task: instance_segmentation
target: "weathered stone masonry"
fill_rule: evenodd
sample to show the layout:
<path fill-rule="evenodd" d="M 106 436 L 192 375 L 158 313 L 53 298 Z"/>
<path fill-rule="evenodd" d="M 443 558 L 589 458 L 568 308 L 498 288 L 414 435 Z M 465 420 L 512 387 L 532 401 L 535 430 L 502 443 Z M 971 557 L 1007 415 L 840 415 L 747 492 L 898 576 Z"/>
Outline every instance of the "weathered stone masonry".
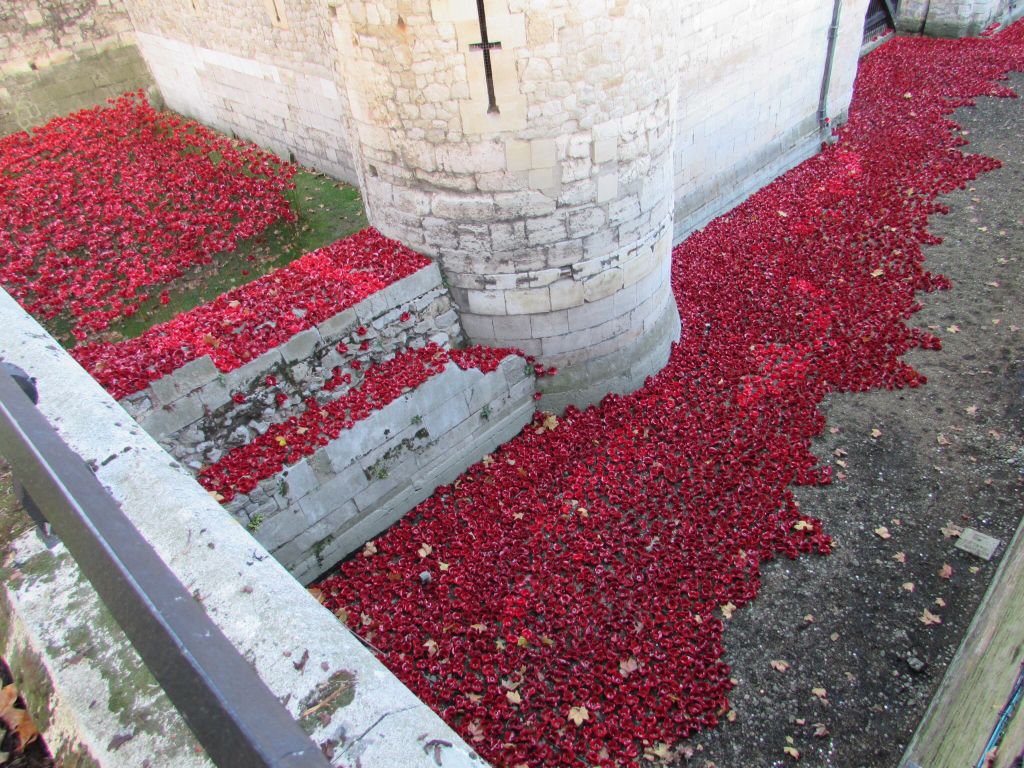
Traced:
<path fill-rule="evenodd" d="M 0 136 L 43 124 L 53 117 L 89 107 L 127 91 L 150 87 L 152 81 L 145 63 L 133 43 L 134 35 L 122 0 L 63 0 L 59 2 L 42 2 L 38 0 L 5 0 L 0 6 Z"/>

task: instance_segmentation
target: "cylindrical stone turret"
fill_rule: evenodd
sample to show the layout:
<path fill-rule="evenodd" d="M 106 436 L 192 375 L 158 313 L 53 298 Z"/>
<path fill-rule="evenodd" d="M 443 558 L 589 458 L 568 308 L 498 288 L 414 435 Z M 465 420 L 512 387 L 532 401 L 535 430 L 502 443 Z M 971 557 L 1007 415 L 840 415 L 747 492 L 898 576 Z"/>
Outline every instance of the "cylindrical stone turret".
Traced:
<path fill-rule="evenodd" d="M 465 332 L 473 342 L 518 347 L 561 372 L 547 386 L 546 408 L 593 402 L 609 391 L 630 391 L 663 366 L 680 329 L 669 277 L 672 239 L 674 118 L 678 66 L 673 42 L 677 28 L 677 0 L 345 0 L 332 6 L 334 29 L 351 109 L 350 135 L 370 222 L 379 230 L 438 260 L 459 308 Z"/>

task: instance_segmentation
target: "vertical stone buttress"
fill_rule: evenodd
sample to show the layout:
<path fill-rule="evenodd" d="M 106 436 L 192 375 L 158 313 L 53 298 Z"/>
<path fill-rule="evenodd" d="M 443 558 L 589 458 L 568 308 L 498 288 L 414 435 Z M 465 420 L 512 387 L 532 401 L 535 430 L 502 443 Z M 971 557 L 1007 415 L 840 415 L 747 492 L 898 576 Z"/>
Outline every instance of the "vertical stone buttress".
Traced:
<path fill-rule="evenodd" d="M 680 328 L 669 279 L 674 199 L 672 166 L 677 69 L 674 51 L 676 0 L 483 0 L 489 40 L 502 46 L 490 52 L 496 111 L 490 110 L 483 52 L 470 46 L 482 42 L 477 0 L 335 0 L 330 10 L 351 111 L 350 131 L 369 219 L 379 230 L 438 260 L 460 310 L 464 328 L 471 341 L 492 345 L 513 345 L 561 370 L 548 386 L 544 405 L 550 409 L 595 401 L 609 391 L 631 391 L 664 364 Z"/>

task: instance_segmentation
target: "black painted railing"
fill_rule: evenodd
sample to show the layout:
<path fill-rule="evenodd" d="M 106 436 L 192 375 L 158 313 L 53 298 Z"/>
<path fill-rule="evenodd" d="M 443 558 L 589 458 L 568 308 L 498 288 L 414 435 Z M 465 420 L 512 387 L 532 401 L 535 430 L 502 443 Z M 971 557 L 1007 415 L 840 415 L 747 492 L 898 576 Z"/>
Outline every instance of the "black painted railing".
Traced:
<path fill-rule="evenodd" d="M 134 527 L 82 459 L 66 445 L 5 368 L 0 365 L 0 452 L 10 464 L 13 473 L 76 561 L 152 673 L 215 764 L 221 768 L 329 768 L 325 757 L 251 667 Z"/>

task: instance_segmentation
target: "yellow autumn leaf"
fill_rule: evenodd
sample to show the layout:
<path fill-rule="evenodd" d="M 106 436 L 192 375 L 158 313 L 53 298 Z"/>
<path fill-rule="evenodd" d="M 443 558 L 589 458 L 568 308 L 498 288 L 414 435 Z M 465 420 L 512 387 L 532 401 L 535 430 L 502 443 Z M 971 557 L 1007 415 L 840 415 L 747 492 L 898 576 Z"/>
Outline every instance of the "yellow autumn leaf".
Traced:
<path fill-rule="evenodd" d="M 723 615 L 726 619 L 731 619 L 731 618 L 737 607 L 735 604 L 731 602 L 731 601 L 721 606 L 721 610 Z"/>
<path fill-rule="evenodd" d="M 924 608 L 922 615 L 918 618 L 922 623 L 926 625 L 941 624 L 942 622 L 941 617 Z"/>
<path fill-rule="evenodd" d="M 514 705 L 518 705 L 522 702 L 522 698 L 520 694 L 516 691 L 507 691 L 505 695 L 507 700 Z"/>
<path fill-rule="evenodd" d="M 577 706 L 569 709 L 567 718 L 577 726 L 581 726 L 583 722 L 590 720 L 590 716 L 588 710 L 585 706 Z"/>
<path fill-rule="evenodd" d="M 874 533 L 878 536 L 884 540 L 891 538 L 891 534 L 886 526 L 880 526 L 874 529 Z"/>
<path fill-rule="evenodd" d="M 429 556 L 433 551 L 432 546 L 424 542 L 420 548 L 419 547 L 418 553 L 421 558 L 425 558 Z"/>
<path fill-rule="evenodd" d="M 811 693 L 816 697 L 823 700 L 827 698 L 827 689 L 820 687 L 815 687 L 811 689 Z"/>
<path fill-rule="evenodd" d="M 774 669 L 780 672 L 785 672 L 789 669 L 791 665 L 787 662 L 783 660 L 771 660 L 770 664 Z"/>

